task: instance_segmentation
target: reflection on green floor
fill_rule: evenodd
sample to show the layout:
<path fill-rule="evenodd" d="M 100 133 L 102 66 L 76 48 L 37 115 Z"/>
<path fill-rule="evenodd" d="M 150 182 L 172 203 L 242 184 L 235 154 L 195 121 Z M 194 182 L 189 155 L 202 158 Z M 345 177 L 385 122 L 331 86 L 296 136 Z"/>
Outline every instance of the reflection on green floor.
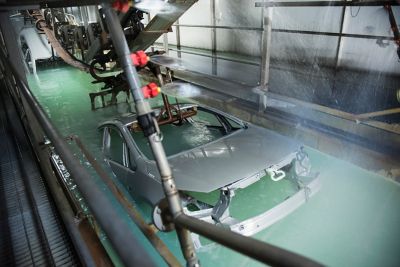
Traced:
<path fill-rule="evenodd" d="M 314 167 L 314 171 L 319 171 L 322 182 L 322 190 L 304 205 L 288 216 L 267 229 L 255 235 L 255 238 L 260 239 L 310 257 L 330 266 L 400 266 L 400 190 L 399 184 L 340 160 L 308 148 L 308 152 Z M 90 110 L 90 100 L 87 93 L 100 89 L 100 85 L 92 85 L 90 75 L 68 67 L 38 71 L 38 79 L 32 76 L 28 77 L 30 87 L 53 122 L 64 135 L 77 134 L 101 163 L 100 136 L 96 129 L 100 122 L 131 110 L 131 104 L 124 103 L 122 93 L 119 105 L 93 111 Z M 216 244 L 212 244 L 199 250 L 199 258 L 204 266 L 258 266 L 258 263 L 232 251 Z M 160 236 L 183 262 L 178 242 L 174 233 L 160 233 Z M 132 228 L 159 265 L 163 265 L 161 258 L 157 255 L 135 226 L 130 222 Z M 139 199 L 134 201 L 148 221 L 151 209 Z M 262 204 L 262 199 L 257 202 L 243 203 L 242 209 L 252 210 Z M 255 195 L 265 193 L 262 197 L 269 198 L 266 183 L 265 190 L 257 187 Z M 115 207 L 128 222 L 127 215 L 114 200 Z M 110 195 L 105 187 L 98 181 L 106 194 Z M 161 100 L 155 99 L 155 105 L 161 104 Z"/>

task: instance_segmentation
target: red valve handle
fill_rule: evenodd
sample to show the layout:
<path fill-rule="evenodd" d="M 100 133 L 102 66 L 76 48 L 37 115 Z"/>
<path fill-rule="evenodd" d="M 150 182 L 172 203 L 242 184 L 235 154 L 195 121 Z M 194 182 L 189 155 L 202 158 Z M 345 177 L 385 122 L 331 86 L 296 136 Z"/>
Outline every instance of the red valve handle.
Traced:
<path fill-rule="evenodd" d="M 157 96 L 160 92 L 161 90 L 156 83 L 149 83 L 149 84 L 141 88 L 143 93 L 143 96 L 146 98 L 153 98 Z"/>
<path fill-rule="evenodd" d="M 141 50 L 131 54 L 131 59 L 134 65 L 137 66 L 143 67 L 148 63 L 149 59 L 149 58 L 145 52 Z"/>

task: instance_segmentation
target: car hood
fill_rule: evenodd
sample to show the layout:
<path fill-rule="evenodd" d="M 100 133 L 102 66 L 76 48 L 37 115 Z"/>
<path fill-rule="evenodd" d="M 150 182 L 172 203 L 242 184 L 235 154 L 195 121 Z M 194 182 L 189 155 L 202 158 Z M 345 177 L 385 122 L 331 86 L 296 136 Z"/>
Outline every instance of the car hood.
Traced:
<path fill-rule="evenodd" d="M 247 129 L 242 129 L 209 144 L 181 153 L 169 158 L 169 162 L 171 166 L 178 189 L 183 190 L 203 192 L 209 192 L 228 185 L 241 179 L 246 178 L 266 168 L 279 163 L 292 153 L 298 151 L 301 145 L 293 140 L 266 129 L 258 127 L 250 124 Z"/>

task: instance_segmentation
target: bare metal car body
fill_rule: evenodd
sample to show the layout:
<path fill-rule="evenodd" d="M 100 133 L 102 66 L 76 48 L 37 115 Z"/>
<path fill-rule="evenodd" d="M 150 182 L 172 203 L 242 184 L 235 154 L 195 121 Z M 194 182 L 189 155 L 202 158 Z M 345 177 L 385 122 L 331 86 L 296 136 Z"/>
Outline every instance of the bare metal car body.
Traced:
<path fill-rule="evenodd" d="M 166 148 L 169 163 L 172 169 L 177 188 L 182 192 L 186 191 L 208 193 L 220 189 L 220 197 L 218 203 L 212 206 L 201 203 L 182 193 L 184 207 L 193 202 L 199 209 L 194 211 L 184 208 L 186 213 L 206 221 L 228 225 L 232 230 L 245 235 L 251 235 L 267 227 L 302 204 L 314 193 L 319 189 L 319 179 L 313 179 L 305 183 L 298 181 L 300 186 L 298 192 L 275 208 L 257 216 L 241 222 L 231 217 L 229 213 L 229 204 L 237 189 L 243 189 L 256 182 L 267 175 L 272 179 L 278 181 L 285 178 L 286 174 L 282 169 L 292 165 L 298 175 L 308 174 L 310 169 L 307 156 L 302 149 L 302 145 L 295 141 L 271 131 L 242 121 L 218 110 L 206 107 L 194 105 L 184 105 L 180 109 L 194 109 L 198 112 L 210 114 L 215 117 L 215 123 L 220 123 L 219 130 L 224 133 L 219 137 L 186 150 L 170 154 Z M 132 134 L 132 129 L 137 123 L 135 114 L 105 122 L 98 127 L 103 130 L 103 151 L 106 161 L 120 181 L 131 191 L 133 195 L 142 197 L 153 205 L 157 204 L 164 196 L 156 164 L 149 153 L 144 153 L 143 138 L 143 133 Z M 175 137 L 163 141 L 164 145 L 186 137 L 180 135 L 180 125 L 173 125 L 176 129 Z M 192 125 L 203 123 L 190 118 L 184 122 Z M 211 129 L 215 129 L 216 125 L 208 125 Z"/>

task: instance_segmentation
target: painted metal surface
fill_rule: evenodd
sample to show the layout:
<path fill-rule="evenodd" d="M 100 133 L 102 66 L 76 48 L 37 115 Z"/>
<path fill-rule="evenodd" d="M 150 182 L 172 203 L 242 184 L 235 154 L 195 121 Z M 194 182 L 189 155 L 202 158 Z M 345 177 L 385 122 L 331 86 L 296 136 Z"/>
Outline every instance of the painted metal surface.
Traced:
<path fill-rule="evenodd" d="M 30 50 L 31 55 L 31 59 L 34 61 L 40 59 L 47 59 L 51 57 L 52 56 L 51 52 L 51 48 L 46 39 L 41 35 L 37 32 L 35 28 L 25 28 L 21 31 L 20 36 L 24 38 Z"/>
<path fill-rule="evenodd" d="M 205 192 L 209 192 L 248 177 L 259 171 L 279 163 L 301 147 L 300 144 L 283 136 L 268 130 L 257 127 L 253 125 L 249 125 L 247 129 L 243 129 L 235 132 L 211 144 L 197 148 L 174 157 L 170 158 L 170 163 L 174 171 L 178 187 L 183 190 L 187 190 Z"/>
<path fill-rule="evenodd" d="M 282 166 L 281 162 L 288 164 L 295 158 L 295 153 L 302 147 L 300 143 L 266 129 L 247 123 L 246 126 L 210 143 L 168 157 L 178 189 L 201 192 L 210 192 L 251 176 L 274 165 Z M 99 128 L 110 127 L 119 130 L 130 152 L 130 156 L 136 164 L 133 169 L 116 162 L 110 158 L 108 143 L 108 132 L 104 130 L 104 150 L 107 160 L 117 176 L 154 205 L 163 197 L 162 191 L 159 185 L 160 179 L 155 162 L 146 158 L 141 152 L 127 129 L 126 118 L 122 122 L 118 120 L 104 122 Z M 131 117 L 130 125 L 135 122 L 135 118 Z M 219 111 L 221 115 L 232 117 Z M 177 128 L 177 138 L 179 138 L 179 128 Z M 218 112 L 213 108 L 213 112 Z"/>
<path fill-rule="evenodd" d="M 190 0 L 186 1 L 175 1 L 166 5 L 164 9 L 159 10 L 156 15 L 148 24 L 143 31 L 139 33 L 138 37 L 133 40 L 129 45 L 129 46 L 132 51 L 143 50 L 147 49 L 150 46 L 164 33 L 172 26 L 174 22 L 186 12 L 197 0 Z"/>

